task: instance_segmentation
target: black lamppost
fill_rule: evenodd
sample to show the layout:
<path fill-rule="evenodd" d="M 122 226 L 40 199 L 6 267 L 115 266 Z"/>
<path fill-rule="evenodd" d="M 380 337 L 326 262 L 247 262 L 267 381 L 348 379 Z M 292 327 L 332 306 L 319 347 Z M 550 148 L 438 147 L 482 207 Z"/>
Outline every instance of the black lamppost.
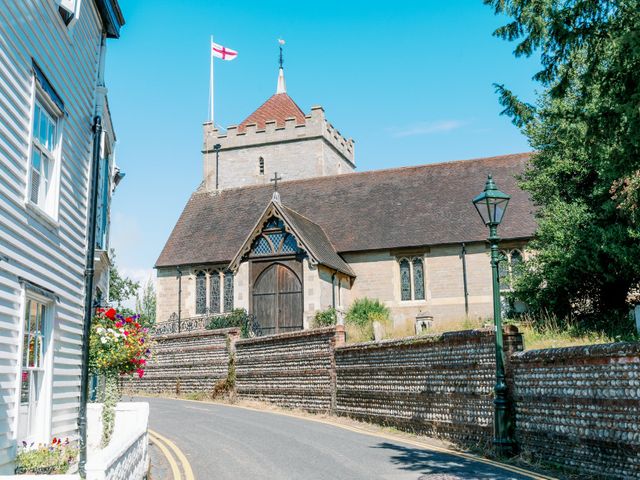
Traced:
<path fill-rule="evenodd" d="M 219 186 L 219 153 L 221 148 L 221 144 L 215 144 L 213 147 L 214 151 L 216 155 L 216 181 L 215 185 L 216 191 L 218 190 Z"/>
<path fill-rule="evenodd" d="M 491 251 L 491 261 L 493 285 L 493 301 L 495 332 L 496 370 L 496 383 L 494 389 L 495 394 L 494 401 L 494 443 L 498 456 L 507 456 L 513 453 L 514 442 L 511 437 L 511 419 L 509 413 L 505 375 L 503 333 L 502 328 L 499 277 L 499 263 L 500 259 L 499 246 L 499 238 L 496 230 L 502 220 L 511 196 L 499 190 L 489 174 L 483 193 L 473 199 L 473 204 L 484 222 L 489 228 L 489 240 Z"/>

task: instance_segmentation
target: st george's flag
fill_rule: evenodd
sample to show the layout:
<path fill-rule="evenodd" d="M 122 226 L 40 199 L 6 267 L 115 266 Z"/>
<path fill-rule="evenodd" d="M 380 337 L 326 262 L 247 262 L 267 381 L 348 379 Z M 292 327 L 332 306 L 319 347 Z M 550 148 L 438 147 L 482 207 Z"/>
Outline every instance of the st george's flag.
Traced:
<path fill-rule="evenodd" d="M 234 59 L 238 56 L 238 52 L 220 45 L 212 42 L 211 45 L 212 50 L 211 51 L 212 57 L 218 58 L 229 61 Z"/>

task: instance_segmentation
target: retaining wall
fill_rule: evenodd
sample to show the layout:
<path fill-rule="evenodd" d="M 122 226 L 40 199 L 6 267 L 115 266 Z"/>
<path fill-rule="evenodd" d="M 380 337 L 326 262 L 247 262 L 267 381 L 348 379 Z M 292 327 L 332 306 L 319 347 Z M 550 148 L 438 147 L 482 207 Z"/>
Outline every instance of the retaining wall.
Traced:
<path fill-rule="evenodd" d="M 239 398 L 269 401 L 284 406 L 312 411 L 330 411 L 335 402 L 335 373 L 334 352 L 336 345 L 344 342 L 344 331 L 342 326 L 240 340 L 235 343 L 236 353 L 236 392 Z"/>
<path fill-rule="evenodd" d="M 512 357 L 513 379 L 513 391 L 516 413 L 516 438 L 520 448 L 535 458 L 591 474 L 601 478 L 640 479 L 640 343 L 615 343 L 611 344 L 521 352 Z"/>
<path fill-rule="evenodd" d="M 495 381 L 495 352 L 493 331 L 478 330 L 446 333 L 438 336 L 417 337 L 400 340 L 362 343 L 338 348 L 336 352 L 337 394 L 336 413 L 449 439 L 464 444 L 490 443 L 492 436 L 493 409 L 492 394 Z"/>
<path fill-rule="evenodd" d="M 212 391 L 217 382 L 227 378 L 230 351 L 236 338 L 239 338 L 240 332 L 237 328 L 209 330 L 154 336 L 153 357 L 146 367 L 144 377 L 140 379 L 134 376 L 124 381 L 124 389 L 147 393 L 187 393 Z"/>

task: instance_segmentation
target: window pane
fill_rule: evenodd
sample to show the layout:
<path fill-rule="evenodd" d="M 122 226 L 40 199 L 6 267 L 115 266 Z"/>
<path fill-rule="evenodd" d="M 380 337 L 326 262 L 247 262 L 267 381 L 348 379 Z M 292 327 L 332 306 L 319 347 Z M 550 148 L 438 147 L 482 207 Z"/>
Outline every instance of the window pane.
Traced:
<path fill-rule="evenodd" d="M 32 132 L 33 137 L 38 138 L 39 123 L 40 115 L 40 107 L 37 103 L 34 110 L 33 129 L 33 134 Z"/>
<path fill-rule="evenodd" d="M 413 261 L 414 285 L 415 297 L 416 300 L 422 300 L 425 298 L 424 285 L 424 276 L 423 261 L 419 258 L 415 258 Z"/>
<path fill-rule="evenodd" d="M 21 404 L 28 404 L 29 402 L 30 373 L 24 369 L 21 373 L 22 377 L 21 378 Z"/>
<path fill-rule="evenodd" d="M 409 263 L 407 259 L 400 261 L 400 270 L 401 292 L 401 300 L 411 300 L 411 290 L 410 267 Z"/>
<path fill-rule="evenodd" d="M 206 277 L 203 272 L 199 272 L 196 277 L 196 314 L 200 315 L 206 313 Z"/>
<path fill-rule="evenodd" d="M 265 237 L 261 236 L 256 240 L 253 250 L 254 255 L 260 256 L 261 255 L 268 255 L 272 253 L 271 246 Z"/>
<path fill-rule="evenodd" d="M 41 156 L 40 151 L 36 148 L 34 146 L 32 153 L 32 164 L 33 168 L 39 172 L 40 172 L 41 166 Z"/>
<path fill-rule="evenodd" d="M 213 313 L 220 313 L 220 274 L 216 272 L 211 275 L 210 280 L 210 311 Z"/>
<path fill-rule="evenodd" d="M 296 253 L 298 249 L 297 243 L 295 239 L 292 234 L 287 234 L 283 243 L 282 249 L 282 253 Z"/>
<path fill-rule="evenodd" d="M 51 150 L 55 149 L 54 148 L 55 142 L 55 132 L 56 126 L 55 128 L 55 123 L 51 122 L 50 121 L 49 126 L 48 138 L 47 147 Z"/>
<path fill-rule="evenodd" d="M 225 272 L 224 277 L 224 311 L 229 312 L 233 310 L 233 273 L 229 272 Z"/>
<path fill-rule="evenodd" d="M 40 114 L 40 119 L 39 134 L 37 137 L 42 144 L 46 146 L 46 142 L 48 134 L 48 123 L 47 116 L 46 116 L 43 111 L 41 115 Z"/>

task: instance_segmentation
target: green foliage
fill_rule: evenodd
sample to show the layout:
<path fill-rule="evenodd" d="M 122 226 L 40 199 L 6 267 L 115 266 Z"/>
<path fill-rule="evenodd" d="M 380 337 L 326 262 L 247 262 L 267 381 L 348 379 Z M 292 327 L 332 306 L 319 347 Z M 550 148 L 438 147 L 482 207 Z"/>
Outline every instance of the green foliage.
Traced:
<path fill-rule="evenodd" d="M 23 441 L 23 446 L 18 451 L 16 459 L 16 464 L 15 473 L 19 475 L 22 474 L 37 474 L 44 475 L 63 474 L 67 473 L 71 464 L 75 463 L 78 453 L 78 449 L 74 446 L 69 444 L 68 439 L 63 442 L 55 437 L 50 445 L 42 445 L 34 446 L 32 443 L 29 447 Z"/>
<path fill-rule="evenodd" d="M 252 317 L 249 316 L 246 310 L 241 308 L 239 309 L 234 309 L 233 312 L 223 315 L 219 315 L 212 317 L 205 327 L 207 329 L 211 330 L 229 328 L 241 328 L 241 338 L 248 338 L 254 335 L 254 326 L 252 321 Z"/>
<path fill-rule="evenodd" d="M 109 443 L 115 426 L 115 408 L 121 396 L 118 384 L 118 376 L 110 375 L 106 377 L 105 393 L 104 397 L 102 415 L 102 429 L 103 427 L 101 444 L 102 448 L 106 447 Z"/>
<path fill-rule="evenodd" d="M 346 314 L 345 321 L 348 324 L 352 324 L 360 326 L 364 326 L 373 323 L 374 320 L 388 320 L 390 312 L 386 306 L 377 299 L 372 299 L 365 297 L 360 299 L 356 299 L 352 304 Z"/>
<path fill-rule="evenodd" d="M 140 316 L 139 322 L 146 327 L 150 327 L 154 325 L 156 321 L 156 306 L 157 302 L 156 293 L 153 283 L 150 278 L 142 288 L 142 294 L 136 294 L 136 310 Z"/>
<path fill-rule="evenodd" d="M 366 341 L 374 339 L 373 323 L 377 321 L 385 328 L 390 328 L 390 312 L 388 308 L 377 299 L 372 299 L 365 297 L 353 302 L 345 316 L 345 321 L 347 329 L 347 336 L 351 338 L 351 341 Z"/>
<path fill-rule="evenodd" d="M 316 312 L 313 323 L 313 328 L 319 328 L 331 326 L 336 325 L 337 321 L 337 316 L 335 308 L 332 307 Z"/>
<path fill-rule="evenodd" d="M 115 304 L 120 310 L 122 307 L 122 303 L 136 296 L 140 287 L 140 284 L 126 277 L 121 276 L 117 268 L 115 261 L 116 256 L 115 251 L 111 248 L 110 255 L 111 267 L 109 273 L 109 300 Z"/>
<path fill-rule="evenodd" d="M 515 56 L 540 54 L 542 69 L 534 77 L 543 87 L 534 106 L 526 104 L 504 86 L 497 87 L 504 110 L 522 130 L 536 152 L 520 182 L 537 206 L 538 229 L 530 248 L 534 252 L 523 265 L 522 272 L 515 284 L 515 296 L 529 305 L 532 314 L 541 317 L 547 312 L 558 318 L 573 318 L 584 326 L 597 329 L 618 319 L 624 323 L 627 295 L 640 280 L 640 218 L 638 207 L 640 192 L 640 14 L 640 0 L 586 0 L 579 2 L 564 2 L 556 0 L 485 0 L 497 13 L 511 17 L 511 21 L 496 31 L 495 35 L 517 43 Z"/>

